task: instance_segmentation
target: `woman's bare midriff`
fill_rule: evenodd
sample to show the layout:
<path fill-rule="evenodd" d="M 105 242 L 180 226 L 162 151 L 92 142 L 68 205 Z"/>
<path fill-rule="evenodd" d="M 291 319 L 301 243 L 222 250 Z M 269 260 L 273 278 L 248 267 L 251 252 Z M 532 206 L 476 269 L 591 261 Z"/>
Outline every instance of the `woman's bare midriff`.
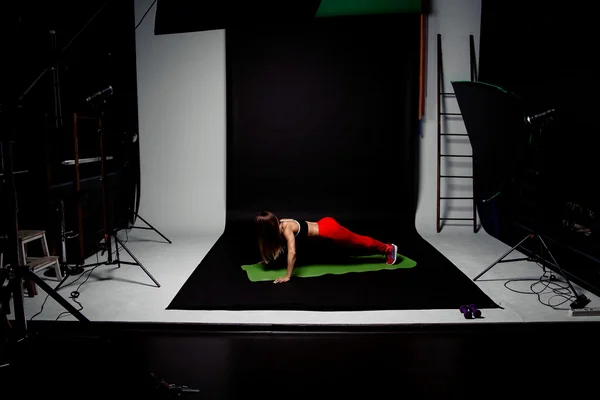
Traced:
<path fill-rule="evenodd" d="M 316 222 L 312 222 L 306 221 L 308 225 L 308 236 L 318 236 L 319 234 L 319 230 L 318 225 Z"/>
<path fill-rule="evenodd" d="M 283 228 L 289 224 L 291 227 L 295 235 L 298 232 L 299 228 L 298 224 L 293 220 L 289 219 L 284 219 L 280 220 L 280 226 L 283 232 Z M 318 224 L 316 222 L 312 222 L 306 221 L 308 228 L 307 236 L 311 237 L 312 236 L 318 236 L 319 234 Z"/>

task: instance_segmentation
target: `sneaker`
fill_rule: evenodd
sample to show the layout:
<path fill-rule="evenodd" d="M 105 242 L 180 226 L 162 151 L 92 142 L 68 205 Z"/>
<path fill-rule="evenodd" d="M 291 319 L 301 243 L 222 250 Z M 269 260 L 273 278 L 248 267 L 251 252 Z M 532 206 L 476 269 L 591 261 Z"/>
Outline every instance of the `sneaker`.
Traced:
<path fill-rule="evenodd" d="M 386 255 L 386 264 L 391 265 L 395 264 L 397 257 L 397 246 L 393 244 L 391 244 L 389 249 Z"/>

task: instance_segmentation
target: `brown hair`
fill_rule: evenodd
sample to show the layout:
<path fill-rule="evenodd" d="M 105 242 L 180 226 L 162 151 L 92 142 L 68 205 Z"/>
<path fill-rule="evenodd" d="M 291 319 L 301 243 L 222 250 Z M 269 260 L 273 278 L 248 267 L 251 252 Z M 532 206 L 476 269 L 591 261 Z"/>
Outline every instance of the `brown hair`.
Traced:
<path fill-rule="evenodd" d="M 255 219 L 258 242 L 262 260 L 266 264 L 276 260 L 284 250 L 284 243 L 280 231 L 278 218 L 272 213 L 268 211 L 263 211 L 258 213 Z"/>

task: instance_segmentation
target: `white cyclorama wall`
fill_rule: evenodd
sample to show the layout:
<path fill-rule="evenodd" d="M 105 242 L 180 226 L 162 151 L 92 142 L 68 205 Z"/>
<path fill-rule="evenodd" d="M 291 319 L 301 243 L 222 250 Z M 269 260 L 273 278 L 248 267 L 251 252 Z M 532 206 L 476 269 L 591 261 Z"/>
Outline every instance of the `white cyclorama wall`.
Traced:
<path fill-rule="evenodd" d="M 223 30 L 154 36 L 155 4 L 136 31 L 137 61 L 141 164 L 141 194 L 140 215 L 164 233 L 196 233 L 214 235 L 223 231 L 225 219 L 226 113 L 225 34 Z M 451 80 L 470 80 L 469 57 L 469 35 L 474 35 L 476 49 L 478 50 L 481 13 L 481 0 L 432 0 L 428 24 L 426 104 L 420 139 L 420 187 L 416 226 L 421 233 L 435 233 L 437 186 L 437 33 L 442 34 L 444 55 L 443 59 L 446 91 L 452 91 Z M 446 208 L 444 216 L 467 217 L 472 216 L 472 206 L 464 201 L 442 203 Z M 457 161 L 446 160 L 445 171 L 449 174 L 471 174 L 470 159 Z M 444 186 L 443 194 L 472 196 L 472 188 L 470 180 Z M 467 138 L 450 142 L 452 154 L 471 154 L 471 148 Z M 140 20 L 153 0 L 135 0 L 136 21 Z M 466 134 L 461 118 L 449 122 L 447 129 Z M 469 221 L 445 228 L 465 232 L 473 232 Z M 458 112 L 458 106 L 455 100 L 447 99 L 446 112 Z"/>
<path fill-rule="evenodd" d="M 469 36 L 473 34 L 477 58 L 478 58 L 481 20 L 481 0 L 431 0 L 431 12 L 428 17 L 427 42 L 426 99 L 425 114 L 422 122 L 420 144 L 420 185 L 416 224 L 417 230 L 423 234 L 436 233 L 437 185 L 437 92 L 437 35 L 441 33 L 443 55 L 442 59 L 444 80 L 443 84 L 444 92 L 453 92 L 451 81 L 470 80 L 470 61 Z M 472 218 L 473 212 L 472 202 L 468 200 L 441 200 L 440 207 L 442 217 L 461 218 Z M 462 197 L 469 197 L 473 195 L 471 179 L 441 179 L 441 196 Z M 472 158 L 443 158 L 441 165 L 442 174 L 451 175 L 472 175 Z M 473 154 L 468 137 L 445 137 L 441 147 L 443 154 Z M 466 133 L 462 117 L 443 117 L 442 122 L 442 130 L 449 133 Z M 473 232 L 473 221 L 447 221 L 442 232 L 455 232 L 466 233 Z M 445 97 L 442 106 L 442 112 L 460 113 L 455 97 Z M 481 229 L 479 234 L 486 234 Z"/>
<path fill-rule="evenodd" d="M 136 30 L 136 50 L 141 180 L 140 215 L 166 236 L 196 234 L 213 236 L 223 231 L 225 222 L 225 164 L 226 114 L 225 35 L 223 30 L 219 30 L 169 35 L 154 35 L 156 3 Z M 152 0 L 135 0 L 136 24 L 152 4 Z M 140 220 L 139 226 L 145 226 Z"/>

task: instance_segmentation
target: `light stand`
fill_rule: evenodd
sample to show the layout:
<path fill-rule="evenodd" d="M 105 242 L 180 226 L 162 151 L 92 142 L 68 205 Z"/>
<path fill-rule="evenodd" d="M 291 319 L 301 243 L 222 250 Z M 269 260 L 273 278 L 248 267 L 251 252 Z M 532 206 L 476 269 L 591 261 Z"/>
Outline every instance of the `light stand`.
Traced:
<path fill-rule="evenodd" d="M 578 294 L 563 270 L 550 251 L 544 240 L 542 235 L 532 233 L 527 235 L 507 252 L 495 261 L 483 271 L 472 279 L 475 281 L 492 268 L 499 263 L 517 261 L 530 261 L 542 264 L 545 270 L 545 263 L 556 268 L 561 276 L 564 278 L 568 286 L 576 299 L 569 305 L 573 309 L 578 309 L 584 307 L 592 301 L 583 294 Z M 505 260 L 508 255 L 518 248 L 529 239 L 537 239 L 540 243 L 541 247 L 540 255 L 545 251 L 550 256 L 552 263 L 541 256 L 537 256 L 532 252 L 524 249 L 533 256 L 528 257 Z M 538 125 L 539 133 L 541 134 L 543 124 L 547 123 L 552 117 L 555 110 L 553 109 L 531 116 L 525 118 L 527 123 L 534 126 Z"/>
<path fill-rule="evenodd" d="M 500 87 L 483 82 L 463 81 L 453 81 L 452 85 L 455 93 L 473 151 L 473 170 L 479 184 L 474 187 L 475 196 L 483 200 L 479 202 L 478 207 L 487 205 L 488 201 L 502 193 L 524 170 L 526 161 L 530 160 L 533 135 L 529 133 L 531 129 L 539 128 L 538 133 L 542 134 L 542 127 L 552 120 L 555 110 L 551 109 L 535 115 L 524 117 L 525 109 L 523 102 L 518 96 Z M 538 216 L 537 227 L 532 229 L 526 228 L 530 233 L 473 279 L 474 282 L 498 263 L 524 260 L 537 262 L 543 265 L 544 271 L 546 264 L 555 267 L 564 278 L 575 298 L 571 305 L 572 309 L 585 307 L 590 301 L 584 294 L 578 294 L 561 267 L 549 250 L 541 234 L 540 219 Z M 541 246 L 540 254 L 547 253 L 552 261 L 552 263 L 540 256 L 504 260 L 509 254 L 529 239 L 537 239 Z M 489 219 L 480 216 L 483 225 Z M 525 249 L 530 254 L 536 254 L 532 251 Z"/>
<path fill-rule="evenodd" d="M 556 268 L 564 279 L 576 298 L 570 305 L 572 309 L 583 308 L 592 301 L 583 294 L 578 294 L 568 278 L 550 251 L 543 239 L 542 235 L 533 234 L 529 234 L 520 241 L 508 251 L 500 257 L 474 278 L 473 281 L 475 281 L 495 266 L 500 263 L 519 261 L 527 261 L 538 262 L 542 264 L 548 264 Z M 540 257 L 534 256 L 518 258 L 514 258 L 505 260 L 506 257 L 529 239 L 538 239 L 542 247 L 553 261 L 551 262 Z M 526 252 L 533 254 L 531 251 L 526 250 Z"/>
<path fill-rule="evenodd" d="M 146 225 L 149 225 L 146 227 L 132 226 L 129 228 L 133 229 L 148 230 L 152 230 L 156 232 L 158 234 L 170 244 L 172 243 L 170 239 L 169 239 L 150 224 L 137 213 L 130 209 L 129 208 L 129 212 L 133 214 L 136 218 L 138 218 L 143 221 Z"/>
<path fill-rule="evenodd" d="M 119 269 L 122 264 L 140 266 L 157 287 L 161 287 L 159 283 L 144 266 L 117 236 L 118 229 L 113 229 L 110 215 L 109 214 L 107 204 L 108 199 L 107 194 L 106 174 L 105 163 L 106 159 L 104 137 L 104 106 L 107 97 L 113 95 L 112 86 L 107 88 L 102 90 L 87 98 L 86 101 L 92 104 L 95 110 L 98 120 L 99 145 L 100 149 L 100 174 L 102 198 L 102 203 L 104 239 L 104 249 L 107 253 L 107 261 L 83 265 L 86 267 L 94 267 L 100 265 L 117 265 Z M 134 261 L 135 262 L 122 261 L 119 255 L 119 245 Z M 154 230 L 170 243 L 172 242 L 142 219 L 150 228 Z M 114 238 L 116 250 L 115 251 L 116 256 L 113 260 L 112 243 Z M 136 216 L 140 218 L 138 214 L 130 210 Z M 139 229 L 145 229 L 143 226 Z"/>

